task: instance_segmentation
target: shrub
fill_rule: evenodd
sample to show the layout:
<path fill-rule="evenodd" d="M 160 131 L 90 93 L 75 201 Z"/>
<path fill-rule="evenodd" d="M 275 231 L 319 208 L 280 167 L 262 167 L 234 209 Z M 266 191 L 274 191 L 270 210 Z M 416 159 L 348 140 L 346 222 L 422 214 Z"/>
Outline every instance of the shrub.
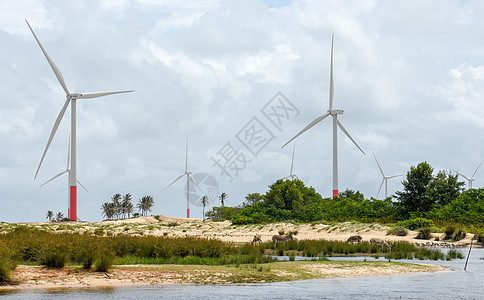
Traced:
<path fill-rule="evenodd" d="M 284 235 L 285 233 L 286 232 L 282 229 L 283 230 L 279 230 L 278 233 L 280 235 Z"/>
<path fill-rule="evenodd" d="M 474 239 L 478 242 L 482 244 L 484 244 L 484 232 L 480 232 L 474 236 Z"/>
<path fill-rule="evenodd" d="M 386 234 L 389 235 L 404 236 L 408 235 L 408 231 L 405 227 L 401 226 L 397 227 L 396 227 L 388 229 Z"/>
<path fill-rule="evenodd" d="M 233 217 L 231 221 L 233 225 L 245 225 L 254 223 L 254 219 L 250 217 L 242 215 L 236 215 L 238 216 Z"/>
<path fill-rule="evenodd" d="M 453 237 L 454 233 L 456 230 L 456 226 L 454 225 L 449 225 L 444 228 L 444 240 L 451 240 Z"/>
<path fill-rule="evenodd" d="M 432 220 L 427 219 L 423 218 L 414 218 L 407 220 L 398 222 L 397 225 L 402 226 L 410 230 L 414 230 L 420 228 L 433 226 Z"/>
<path fill-rule="evenodd" d="M 39 259 L 40 264 L 45 266 L 49 268 L 63 268 L 67 262 L 69 258 L 69 252 L 67 246 L 63 245 L 47 245 L 41 252 Z"/>
<path fill-rule="evenodd" d="M 426 228 L 420 228 L 418 232 L 418 234 L 416 238 L 419 239 L 429 240 L 432 237 L 431 232 L 429 227 L 424 227 Z"/>
<path fill-rule="evenodd" d="M 0 245 L 0 285 L 7 283 L 11 281 L 11 272 L 15 269 L 17 264 L 16 262 L 12 257 L 12 251 L 8 249 L 5 245 L 1 244 Z"/>
<path fill-rule="evenodd" d="M 114 262 L 114 252 L 113 252 L 106 249 L 102 251 L 101 251 L 98 256 L 95 262 L 95 271 L 98 272 L 107 272 L 112 266 Z"/>
<path fill-rule="evenodd" d="M 456 230 L 452 239 L 454 241 L 458 241 L 464 239 L 466 236 L 466 231 L 465 233 L 464 229 L 460 228 Z"/>

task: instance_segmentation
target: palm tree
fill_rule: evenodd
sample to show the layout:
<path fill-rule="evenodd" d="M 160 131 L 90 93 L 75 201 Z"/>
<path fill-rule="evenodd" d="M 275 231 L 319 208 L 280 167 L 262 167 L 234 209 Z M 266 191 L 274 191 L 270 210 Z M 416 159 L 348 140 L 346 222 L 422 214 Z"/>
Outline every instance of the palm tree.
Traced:
<path fill-rule="evenodd" d="M 115 214 L 115 204 L 111 202 L 106 202 L 101 205 L 102 214 L 109 220 L 113 218 Z"/>
<path fill-rule="evenodd" d="M 138 210 L 141 210 L 143 216 L 147 215 L 147 211 L 151 211 L 151 209 L 154 205 L 154 200 L 152 196 L 144 196 L 138 201 L 137 206 Z"/>
<path fill-rule="evenodd" d="M 205 194 L 201 199 L 201 202 L 203 206 L 202 215 L 203 220 L 205 216 L 204 213 L 205 207 L 208 202 L 209 199 L 208 198 Z"/>
<path fill-rule="evenodd" d="M 62 212 L 58 212 L 56 216 L 56 218 L 57 222 L 61 222 L 64 218 L 64 216 Z"/>
<path fill-rule="evenodd" d="M 125 196 L 123 196 L 123 201 L 121 204 L 121 211 L 124 219 L 127 214 L 129 218 L 129 215 L 132 213 L 133 207 L 131 200 L 132 202 L 132 196 L 128 192 Z"/>
<path fill-rule="evenodd" d="M 121 201 L 122 197 L 121 194 L 117 193 L 118 194 L 114 194 L 112 198 L 111 197 L 112 202 L 114 205 L 114 214 L 118 220 L 122 210 Z"/>
<path fill-rule="evenodd" d="M 50 223 L 51 221 L 52 223 L 52 217 L 53 219 L 54 215 L 53 211 L 51 211 L 49 210 L 46 215 L 46 219 L 48 219 Z"/>
<path fill-rule="evenodd" d="M 224 207 L 225 201 L 228 197 L 229 196 L 225 193 L 221 193 L 219 197 L 220 201 L 221 201 L 222 207 Z"/>

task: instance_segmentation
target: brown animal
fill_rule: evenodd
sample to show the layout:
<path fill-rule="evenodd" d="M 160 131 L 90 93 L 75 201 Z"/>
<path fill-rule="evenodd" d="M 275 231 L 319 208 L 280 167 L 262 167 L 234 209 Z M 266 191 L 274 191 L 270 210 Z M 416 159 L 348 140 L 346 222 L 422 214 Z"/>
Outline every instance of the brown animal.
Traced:
<path fill-rule="evenodd" d="M 257 243 L 261 243 L 262 241 L 261 239 L 261 235 L 257 234 L 255 235 L 254 236 L 252 242 L 253 244 Z"/>
<path fill-rule="evenodd" d="M 350 236 L 347 240 L 348 243 L 360 243 L 362 241 L 362 237 L 359 235 L 352 235 L 354 236 Z"/>
<path fill-rule="evenodd" d="M 383 250 L 384 245 L 391 253 L 391 248 L 389 244 L 385 241 L 379 238 L 373 238 L 370 240 L 370 244 L 379 245 L 380 247 L 380 251 L 384 251 Z"/>
<path fill-rule="evenodd" d="M 283 242 L 283 246 L 285 246 L 285 242 L 288 240 L 290 240 L 294 241 L 292 235 L 274 235 L 272 238 L 272 239 L 274 243 L 274 249 L 276 249 L 276 245 L 278 241 L 281 242 Z"/>

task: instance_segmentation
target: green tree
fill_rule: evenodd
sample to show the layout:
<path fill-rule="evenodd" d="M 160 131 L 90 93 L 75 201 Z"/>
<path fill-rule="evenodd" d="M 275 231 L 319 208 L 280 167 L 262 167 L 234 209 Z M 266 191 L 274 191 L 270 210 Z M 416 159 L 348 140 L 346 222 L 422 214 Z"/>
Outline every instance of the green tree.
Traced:
<path fill-rule="evenodd" d="M 116 194 L 114 194 L 111 199 L 114 206 L 114 215 L 115 215 L 117 219 L 119 219 L 122 212 L 122 207 L 121 203 L 122 195 L 118 193 Z"/>
<path fill-rule="evenodd" d="M 406 179 L 402 183 L 403 187 L 403 191 L 397 191 L 396 193 L 400 208 L 401 208 L 401 213 L 403 217 L 408 218 L 412 214 L 421 214 L 427 212 L 432 209 L 433 203 L 433 199 L 429 196 L 428 189 L 433 178 L 432 174 L 434 169 L 427 162 L 423 162 L 415 166 L 411 166 L 410 171 L 407 172 Z"/>
<path fill-rule="evenodd" d="M 58 212 L 56 216 L 56 218 L 57 222 L 61 222 L 64 218 L 64 216 L 62 212 Z"/>
<path fill-rule="evenodd" d="M 138 210 L 139 210 L 142 212 L 142 216 L 146 216 L 147 214 L 147 212 L 151 211 L 151 210 L 154 205 L 154 200 L 152 196 L 144 196 L 138 201 L 137 206 Z"/>
<path fill-rule="evenodd" d="M 244 207 L 251 206 L 264 200 L 264 196 L 259 193 L 250 193 L 245 196 L 245 200 L 242 205 Z"/>
<path fill-rule="evenodd" d="M 225 204 L 225 200 L 229 197 L 228 196 L 227 194 L 223 192 L 223 193 L 220 194 L 219 198 L 221 202 L 222 206 L 223 208 Z"/>
<path fill-rule="evenodd" d="M 453 200 L 459 197 L 464 188 L 464 182 L 458 182 L 458 175 L 452 175 L 444 171 L 439 171 L 432 179 L 429 185 L 428 192 L 429 196 L 432 200 L 439 208 L 448 204 Z"/>
<path fill-rule="evenodd" d="M 202 210 L 202 216 L 203 220 L 205 218 L 205 214 L 204 212 L 205 208 L 208 203 L 209 198 L 205 195 L 202 197 L 201 198 L 201 202 L 203 207 Z"/>
<path fill-rule="evenodd" d="M 54 216 L 54 215 L 53 211 L 51 211 L 49 210 L 46 215 L 46 219 L 50 220 L 48 221 L 51 222 Z"/>
<path fill-rule="evenodd" d="M 128 217 L 128 219 L 133 212 L 133 210 L 132 197 L 130 193 L 127 193 L 127 194 L 123 196 L 123 200 L 121 204 L 121 211 L 123 215 L 123 218 L 125 218 L 127 214 Z"/>
<path fill-rule="evenodd" d="M 101 205 L 102 215 L 106 217 L 109 221 L 110 220 L 114 217 L 116 212 L 115 205 L 113 202 L 106 202 Z"/>

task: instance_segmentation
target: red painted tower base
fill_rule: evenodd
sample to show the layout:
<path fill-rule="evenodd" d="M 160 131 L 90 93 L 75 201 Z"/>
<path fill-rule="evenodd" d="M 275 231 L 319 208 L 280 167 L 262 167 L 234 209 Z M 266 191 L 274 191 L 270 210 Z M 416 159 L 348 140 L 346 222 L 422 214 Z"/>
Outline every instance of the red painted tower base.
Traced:
<path fill-rule="evenodd" d="M 187 209 L 187 218 L 190 218 L 190 209 Z"/>
<path fill-rule="evenodd" d="M 68 212 L 68 218 L 72 221 L 77 221 L 77 186 L 70 186 L 70 208 Z"/>
<path fill-rule="evenodd" d="M 338 194 L 338 190 L 333 190 L 333 198 L 336 197 L 338 197 L 339 193 Z"/>

